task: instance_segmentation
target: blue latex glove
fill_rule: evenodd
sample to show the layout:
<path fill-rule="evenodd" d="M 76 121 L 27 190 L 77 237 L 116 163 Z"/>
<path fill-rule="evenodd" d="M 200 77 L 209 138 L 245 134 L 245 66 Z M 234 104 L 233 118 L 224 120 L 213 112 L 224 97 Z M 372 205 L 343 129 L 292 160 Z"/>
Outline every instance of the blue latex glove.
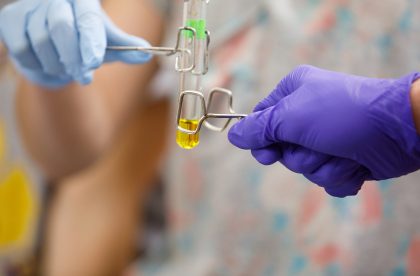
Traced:
<path fill-rule="evenodd" d="M 104 62 L 121 61 L 127 63 L 144 63 L 150 60 L 150 55 L 139 52 L 128 52 L 106 51 L 106 47 L 114 45 L 133 46 L 149 46 L 146 41 L 127 34 L 118 29 L 108 18 L 103 11 L 99 0 L 20 0 L 6 6 L 0 11 L 0 39 L 8 49 L 10 56 L 17 69 L 29 80 L 40 85 L 53 88 L 62 86 L 72 81 L 76 81 L 82 84 L 87 84 L 91 82 L 93 77 L 93 70 L 99 67 Z"/>
<path fill-rule="evenodd" d="M 313 182 L 323 187 L 331 195 L 341 197 L 357 194 L 365 180 L 382 180 L 401 176 L 420 169 L 420 137 L 417 133 L 414 124 L 409 93 L 413 81 L 420 77 L 420 74 L 416 73 L 397 79 L 373 79 L 332 72 L 309 66 L 301 66 L 296 69 L 283 80 L 273 92 L 256 107 L 255 112 L 232 127 L 229 133 L 230 142 L 240 148 L 251 150 L 255 158 L 263 164 L 269 165 L 279 161 L 291 170 L 300 173 Z"/>

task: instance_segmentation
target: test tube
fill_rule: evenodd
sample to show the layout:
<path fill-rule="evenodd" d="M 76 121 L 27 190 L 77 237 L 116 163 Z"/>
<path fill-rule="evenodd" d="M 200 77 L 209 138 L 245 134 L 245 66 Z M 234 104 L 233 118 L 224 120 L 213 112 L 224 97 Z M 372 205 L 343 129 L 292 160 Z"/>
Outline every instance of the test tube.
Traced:
<path fill-rule="evenodd" d="M 182 148 L 187 149 L 191 149 L 195 147 L 199 144 L 199 133 L 192 134 L 186 133 L 181 129 L 192 131 L 196 131 L 200 120 L 204 114 L 202 106 L 202 102 L 205 98 L 198 96 L 203 94 L 202 76 L 206 73 L 206 58 L 208 47 L 207 43 L 206 20 L 207 0 L 184 0 L 183 21 L 184 26 L 191 28 L 195 32 L 184 30 L 181 39 L 180 46 L 185 49 L 189 49 L 192 55 L 182 54 L 179 58 L 179 62 L 178 66 L 182 68 L 189 68 L 190 63 L 194 65 L 191 71 L 180 71 L 180 96 L 184 93 L 178 124 L 178 129 L 176 137 L 177 144 Z"/>

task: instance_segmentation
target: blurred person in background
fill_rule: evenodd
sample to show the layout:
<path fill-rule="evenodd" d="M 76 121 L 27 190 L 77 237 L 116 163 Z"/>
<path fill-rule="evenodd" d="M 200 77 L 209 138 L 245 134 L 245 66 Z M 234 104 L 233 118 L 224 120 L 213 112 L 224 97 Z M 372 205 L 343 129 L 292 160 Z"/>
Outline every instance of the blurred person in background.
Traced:
<path fill-rule="evenodd" d="M 366 184 L 358 197 L 346 199 L 329 198 L 322 190 L 279 166 L 264 168 L 256 164 L 252 157 L 228 144 L 224 135 L 203 131 L 201 146 L 190 153 L 173 147 L 165 173 L 168 204 L 170 255 L 163 263 L 143 262 L 139 267 L 145 274 L 168 275 L 261 275 L 323 275 L 327 274 L 372 275 L 391 273 L 418 273 L 420 224 L 415 219 L 420 211 L 416 197 L 420 191 L 414 174 L 399 180 Z M 54 200 L 47 241 L 46 270 L 50 275 L 112 275 L 120 271 L 128 261 L 135 238 L 136 221 L 139 215 L 138 203 L 143 201 L 156 171 L 163 148 L 167 118 L 168 107 L 165 100 L 144 108 L 144 89 L 154 71 L 153 64 L 131 68 L 118 64 L 100 67 L 91 86 L 82 87 L 70 81 L 90 82 L 90 74 L 100 63 L 94 62 L 83 74 L 64 75 L 52 79 L 72 83 L 59 93 L 60 88 L 46 88 L 32 84 L 52 80 L 39 75 L 25 74 L 32 82 L 22 81 L 20 104 L 21 128 L 32 156 L 47 175 L 62 183 Z M 206 78 L 206 87 L 222 86 L 234 90 L 235 106 L 238 112 L 249 112 L 290 69 L 301 63 L 309 63 L 320 67 L 367 76 L 389 78 L 404 74 L 418 68 L 419 62 L 416 53 L 419 4 L 411 1 L 336 2 L 332 1 L 223 1 L 211 0 L 209 8 L 209 29 L 213 34 L 212 70 Z M 119 27 L 159 45 L 164 23 L 160 13 L 147 1 L 129 2 L 124 5 L 104 1 L 104 7 Z M 158 89 L 177 96 L 173 88 L 178 76 L 173 71 L 173 61 L 165 61 L 157 77 Z M 180 24 L 181 1 L 174 3 L 167 29 L 171 30 Z M 174 34 L 169 32 L 164 44 L 174 42 Z M 131 95 L 141 95 L 141 105 L 137 106 Z M 134 56 L 122 61 L 137 60 Z M 405 185 L 390 185 L 401 181 Z M 141 110 L 129 114 L 127 110 Z"/>
<path fill-rule="evenodd" d="M 144 46 L 149 44 L 142 37 L 154 44 L 159 44 L 163 33 L 162 15 L 155 4 L 147 0 L 101 1 L 55 1 L 41 1 L 17 1 L 3 8 L 0 14 L 0 38 L 6 47 L 13 63 L 20 75 L 17 87 L 16 103 L 2 103 L 8 110 L 15 107 L 19 120 L 13 124 L 14 129 L 18 126 L 26 148 L 45 179 L 49 179 L 54 190 L 50 201 L 43 234 L 41 275 L 119 275 L 135 256 L 139 241 L 144 202 L 155 179 L 162 154 L 166 132 L 167 104 L 165 100 L 157 99 L 148 93 L 148 84 L 157 68 L 156 61 L 149 62 L 152 57 L 143 53 L 112 53 L 104 51 L 108 44 Z M 2 96 L 11 97 L 13 88 L 9 83 L 10 89 L 2 91 Z M 9 209 L 1 209 L 0 216 L 5 213 L 9 215 Z M 129 66 L 128 64 L 139 64 L 148 63 L 143 66 Z M 124 30 L 118 29 L 111 20 Z"/>

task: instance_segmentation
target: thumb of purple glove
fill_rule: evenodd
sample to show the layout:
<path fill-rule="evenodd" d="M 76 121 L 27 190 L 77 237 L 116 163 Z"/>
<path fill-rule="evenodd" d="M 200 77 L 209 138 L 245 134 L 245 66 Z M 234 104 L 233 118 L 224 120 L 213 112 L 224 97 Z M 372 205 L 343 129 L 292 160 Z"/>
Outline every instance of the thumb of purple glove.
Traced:
<path fill-rule="evenodd" d="M 341 197 L 356 195 L 366 180 L 383 180 L 402 176 L 420 169 L 420 138 L 415 129 L 409 94 L 412 83 L 420 77 L 420 73 L 414 73 L 399 79 L 373 79 L 332 72 L 309 66 L 300 66 L 282 80 L 275 90 L 255 108 L 255 113 L 233 126 L 229 133 L 230 142 L 241 149 L 250 150 L 255 158 L 262 164 L 269 165 L 278 161 L 293 171 L 302 174 L 311 181 L 323 187 L 330 195 Z"/>

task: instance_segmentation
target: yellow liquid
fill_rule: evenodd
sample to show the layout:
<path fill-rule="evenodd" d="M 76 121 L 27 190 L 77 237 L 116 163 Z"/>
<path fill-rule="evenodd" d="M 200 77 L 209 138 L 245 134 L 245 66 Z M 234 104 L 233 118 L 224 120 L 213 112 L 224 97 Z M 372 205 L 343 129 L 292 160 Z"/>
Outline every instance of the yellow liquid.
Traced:
<path fill-rule="evenodd" d="M 199 143 L 199 133 L 192 135 L 187 134 L 182 132 L 178 130 L 177 133 L 176 137 L 176 141 L 179 146 L 184 149 L 192 149 L 196 147 Z M 199 120 L 193 120 L 181 119 L 179 125 L 181 127 L 185 129 L 193 131 L 197 129 Z"/>

